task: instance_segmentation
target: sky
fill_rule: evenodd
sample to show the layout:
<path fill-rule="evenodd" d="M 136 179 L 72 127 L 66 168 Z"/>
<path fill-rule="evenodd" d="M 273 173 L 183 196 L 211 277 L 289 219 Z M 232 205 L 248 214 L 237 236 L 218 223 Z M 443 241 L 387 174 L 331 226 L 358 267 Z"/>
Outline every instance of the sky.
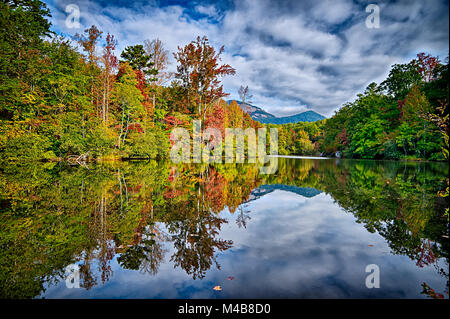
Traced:
<path fill-rule="evenodd" d="M 236 75 L 223 78 L 224 91 L 230 94 L 226 99 L 239 99 L 238 90 L 241 85 L 248 86 L 252 96 L 251 103 L 276 116 L 285 116 L 312 110 L 329 117 L 346 102 L 352 101 L 372 82 L 381 83 L 389 73 L 390 66 L 396 63 L 407 63 L 422 51 L 438 57 L 444 62 L 449 53 L 449 4 L 447 0 L 414 0 L 392 1 L 355 0 L 261 0 L 189 1 L 97 0 L 44 0 L 51 12 L 52 30 L 67 37 L 81 32 L 94 24 L 106 34 L 113 34 L 119 43 L 116 51 L 117 57 L 127 45 L 143 44 L 143 40 L 159 38 L 170 53 L 169 71 L 176 71 L 176 63 L 172 54 L 179 46 L 183 46 L 205 34 L 216 49 L 225 46 L 221 62 L 229 64 L 236 69 Z M 366 20 L 376 13 L 366 9 L 370 3 L 379 7 L 379 28 L 367 28 Z M 77 5 L 80 11 L 79 27 L 74 27 L 73 20 L 66 8 L 71 4 Z"/>

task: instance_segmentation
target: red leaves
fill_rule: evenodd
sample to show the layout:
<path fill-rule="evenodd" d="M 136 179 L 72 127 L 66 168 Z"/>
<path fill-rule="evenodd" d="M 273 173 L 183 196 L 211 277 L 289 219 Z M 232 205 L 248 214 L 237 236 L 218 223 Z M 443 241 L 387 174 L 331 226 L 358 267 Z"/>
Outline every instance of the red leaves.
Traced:
<path fill-rule="evenodd" d="M 209 172 L 208 177 L 204 185 L 205 193 L 205 197 L 208 201 L 214 211 L 220 211 L 225 207 L 224 198 L 224 188 L 227 182 L 224 177 L 220 174 L 212 167 Z"/>
<path fill-rule="evenodd" d="M 132 123 L 128 125 L 128 130 L 133 131 L 135 131 L 139 133 L 143 133 L 144 131 L 142 127 L 139 123 Z M 120 124 L 118 124 L 114 126 L 115 129 L 119 129 L 123 126 Z M 126 127 L 126 125 L 124 125 L 124 130 Z"/>
<path fill-rule="evenodd" d="M 142 186 L 143 185 L 139 184 L 133 187 L 131 186 L 127 186 L 126 188 L 128 193 L 138 193 L 140 190 Z"/>
<path fill-rule="evenodd" d="M 164 197 L 165 199 L 174 198 L 181 196 L 183 194 L 181 190 L 175 190 L 167 188 L 166 192 L 164 193 Z"/>
<path fill-rule="evenodd" d="M 434 299 L 444 299 L 444 295 L 440 294 L 441 293 L 436 293 L 434 289 L 429 286 L 428 285 L 426 282 L 423 282 L 422 285 L 423 290 L 421 293 L 429 296 Z"/>
<path fill-rule="evenodd" d="M 205 127 L 217 128 L 221 132 L 222 136 L 223 138 L 225 134 L 224 120 L 225 122 L 225 112 L 223 107 L 218 103 L 216 103 L 211 111 L 206 115 L 205 122 Z"/>
<path fill-rule="evenodd" d="M 143 133 L 144 132 L 140 124 L 138 123 L 131 123 L 133 124 L 129 124 L 128 127 L 129 130 L 133 130 L 139 133 Z"/>
<path fill-rule="evenodd" d="M 171 182 L 173 182 L 175 179 L 177 174 L 176 169 L 176 167 L 172 167 L 169 174 L 168 180 Z"/>
<path fill-rule="evenodd" d="M 436 260 L 436 258 L 434 254 L 429 240 L 426 240 L 428 241 L 422 243 L 420 247 L 418 249 L 419 253 L 418 260 L 416 264 L 418 266 L 422 268 L 422 267 L 427 266 L 434 263 Z"/>
<path fill-rule="evenodd" d="M 205 105 L 215 99 L 229 95 L 223 92 L 223 88 L 220 84 L 219 77 L 226 75 L 234 75 L 236 70 L 227 64 L 219 65 L 218 62 L 223 51 L 223 47 L 216 53 L 215 49 L 210 45 L 207 37 L 197 37 L 197 40 L 190 43 L 182 48 L 178 46 L 178 52 L 173 54 L 179 64 L 177 68 L 176 77 L 183 82 L 183 87 L 187 89 L 190 97 L 189 102 L 194 105 L 198 105 L 200 103 Z"/>
<path fill-rule="evenodd" d="M 345 128 L 343 128 L 343 130 L 336 136 L 338 137 L 341 144 L 343 145 L 347 145 L 348 143 L 348 135 Z"/>
<path fill-rule="evenodd" d="M 406 98 L 402 100 L 398 100 L 397 103 L 398 110 L 400 111 L 399 118 L 399 120 L 401 120 L 403 116 L 403 108 L 406 102 Z"/>
<path fill-rule="evenodd" d="M 116 56 L 114 55 L 114 51 L 116 47 L 118 41 L 114 39 L 114 35 L 112 35 L 108 33 L 106 39 L 106 44 L 104 48 L 104 52 L 102 58 L 103 58 L 103 62 L 105 66 L 105 69 L 109 70 L 114 69 L 118 67 L 118 60 Z"/>
<path fill-rule="evenodd" d="M 169 115 L 164 118 L 167 125 L 167 130 L 169 130 L 175 127 L 184 126 L 182 127 L 187 127 L 189 123 L 186 121 L 178 118 L 174 116 Z"/>
<path fill-rule="evenodd" d="M 147 82 L 145 78 L 144 73 L 140 70 L 134 70 L 134 71 L 136 75 L 136 79 L 138 83 L 136 86 L 141 92 L 144 98 L 144 100 L 148 100 L 149 98 Z"/>
<path fill-rule="evenodd" d="M 431 55 L 423 53 L 416 54 L 418 59 L 414 61 L 417 66 L 419 71 L 421 74 L 424 81 L 429 82 L 432 80 L 433 76 L 433 72 L 435 68 L 439 63 L 440 62 L 438 58 L 432 57 Z"/>

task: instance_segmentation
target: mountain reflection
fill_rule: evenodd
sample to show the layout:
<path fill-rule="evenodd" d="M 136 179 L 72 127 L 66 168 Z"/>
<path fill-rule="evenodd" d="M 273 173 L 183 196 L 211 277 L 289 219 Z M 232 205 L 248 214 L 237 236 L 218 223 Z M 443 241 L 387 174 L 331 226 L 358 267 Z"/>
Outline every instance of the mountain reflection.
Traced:
<path fill-rule="evenodd" d="M 88 168 L 67 166 L 53 163 L 4 167 L 0 174 L 1 229 L 0 234 L 0 298 L 32 298 L 40 295 L 46 286 L 63 281 L 65 266 L 74 263 L 80 264 L 81 286 L 87 290 L 111 280 L 114 275 L 110 262 L 116 257 L 121 268 L 156 276 L 161 265 L 167 262 L 182 270 L 193 279 L 202 279 L 211 268 L 221 269 L 217 256 L 233 247 L 233 240 L 220 237 L 221 228 L 229 222 L 221 213 L 230 211 L 238 227 L 245 230 L 253 221 L 248 204 L 276 191 L 285 191 L 308 199 L 323 193 L 330 195 L 345 212 L 350 213 L 370 232 L 378 232 L 388 243 L 392 254 L 408 256 L 419 267 L 435 265 L 437 271 L 448 280 L 448 270 L 437 266 L 436 260 L 445 259 L 448 266 L 448 230 L 442 214 L 446 203 L 436 193 L 444 188 L 448 167 L 438 163 L 377 162 L 373 161 L 284 159 L 280 158 L 278 172 L 274 175 L 259 175 L 257 166 L 249 164 L 175 165 L 164 162 L 122 162 L 91 164 Z M 166 247 L 169 242 L 174 248 L 171 253 Z"/>

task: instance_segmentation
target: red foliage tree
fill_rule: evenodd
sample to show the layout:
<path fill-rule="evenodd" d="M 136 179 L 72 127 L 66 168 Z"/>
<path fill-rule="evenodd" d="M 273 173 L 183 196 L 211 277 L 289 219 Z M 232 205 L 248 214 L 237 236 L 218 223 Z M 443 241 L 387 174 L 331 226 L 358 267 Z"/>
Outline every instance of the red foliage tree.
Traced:
<path fill-rule="evenodd" d="M 213 212 L 219 212 L 223 210 L 225 206 L 223 192 L 224 194 L 224 188 L 226 184 L 225 178 L 221 175 L 213 168 L 211 168 L 208 173 L 208 176 L 204 183 L 205 198 Z"/>
<path fill-rule="evenodd" d="M 220 130 L 223 138 L 225 134 L 225 113 L 224 109 L 220 103 L 215 103 L 213 109 L 212 107 L 211 111 L 206 114 L 205 123 L 205 128 L 211 127 Z"/>
<path fill-rule="evenodd" d="M 226 75 L 234 75 L 236 70 L 227 64 L 219 65 L 220 57 L 224 49 L 223 45 L 216 54 L 215 48 L 210 45 L 207 37 L 197 37 L 197 41 L 193 41 L 184 47 L 178 47 L 178 52 L 173 54 L 178 63 L 176 77 L 181 80 L 182 86 L 186 92 L 186 102 L 192 112 L 195 110 L 195 106 L 198 106 L 198 113 L 201 118 L 208 104 L 214 100 L 229 95 L 223 92 L 223 87 L 220 83 L 219 77 Z"/>
<path fill-rule="evenodd" d="M 424 81 L 429 82 L 433 79 L 433 72 L 435 68 L 439 63 L 439 59 L 428 54 L 423 53 L 419 53 L 418 55 L 417 53 L 417 60 L 414 62 L 416 63 Z"/>

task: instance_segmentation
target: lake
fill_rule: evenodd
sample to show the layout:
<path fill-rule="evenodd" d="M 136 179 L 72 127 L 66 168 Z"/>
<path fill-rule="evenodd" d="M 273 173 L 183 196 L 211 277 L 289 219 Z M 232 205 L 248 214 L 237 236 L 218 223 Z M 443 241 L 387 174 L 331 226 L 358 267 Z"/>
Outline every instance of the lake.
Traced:
<path fill-rule="evenodd" d="M 443 215 L 447 202 L 436 194 L 445 188 L 448 169 L 447 163 L 378 161 L 330 159 L 278 158 L 278 172 L 272 175 L 261 175 L 254 164 L 175 165 L 169 162 L 140 161 L 89 163 L 85 166 L 72 166 L 62 163 L 41 163 L 3 166 L 0 171 L 0 247 L 0 297 L 5 298 L 429 298 L 433 291 L 448 298 L 448 224 Z M 379 288 L 367 288 L 367 278 L 379 274 Z M 79 289 L 76 280 L 66 282 L 66 275 L 79 279 Z M 65 273 L 68 266 L 80 272 Z"/>

